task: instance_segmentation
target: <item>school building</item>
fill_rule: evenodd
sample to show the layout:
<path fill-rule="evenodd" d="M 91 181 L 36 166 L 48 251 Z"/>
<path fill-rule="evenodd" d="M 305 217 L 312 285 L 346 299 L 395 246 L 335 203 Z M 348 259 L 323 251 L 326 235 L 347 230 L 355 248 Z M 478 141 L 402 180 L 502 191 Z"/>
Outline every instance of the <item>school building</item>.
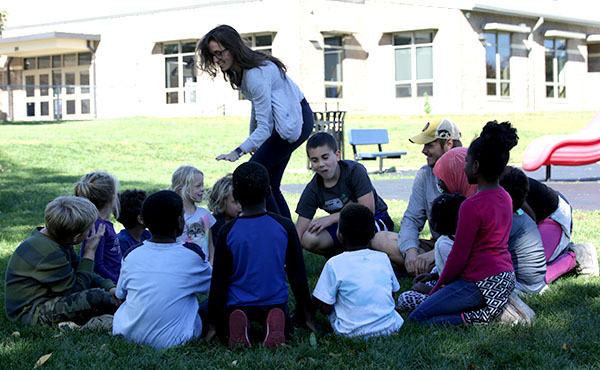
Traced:
<path fill-rule="evenodd" d="M 382 114 L 423 114 L 427 102 L 433 114 L 493 112 L 519 112 L 599 109 L 600 63 L 600 18 L 598 14 L 564 0 L 499 1 L 381 0 L 200 0 L 190 5 L 153 9 L 141 2 L 136 11 L 121 13 L 83 14 L 79 17 L 27 24 L 11 24 L 10 15 L 0 41 L 0 120 L 90 119 L 96 117 L 249 115 L 250 105 L 219 76 L 214 80 L 195 72 L 194 51 L 197 40 L 217 24 L 229 24 L 240 32 L 252 48 L 274 54 L 287 65 L 289 75 L 300 87 L 315 110 L 345 110 L 351 113 Z"/>

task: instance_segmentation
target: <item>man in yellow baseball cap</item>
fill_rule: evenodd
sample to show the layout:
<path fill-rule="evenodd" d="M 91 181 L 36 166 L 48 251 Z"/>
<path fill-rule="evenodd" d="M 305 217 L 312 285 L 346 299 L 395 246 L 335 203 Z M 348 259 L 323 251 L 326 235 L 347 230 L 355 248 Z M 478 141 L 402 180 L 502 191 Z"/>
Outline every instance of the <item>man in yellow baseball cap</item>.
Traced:
<path fill-rule="evenodd" d="M 409 141 L 415 144 L 423 145 L 422 153 L 426 156 L 427 164 L 420 168 L 416 173 L 408 206 L 401 221 L 401 226 L 399 234 L 391 232 L 378 232 L 372 241 L 371 247 L 387 254 L 392 262 L 400 266 L 404 266 L 409 274 L 416 275 L 425 272 L 429 272 L 435 262 L 433 247 L 438 235 L 432 230 L 432 240 L 419 239 L 419 234 L 430 217 L 433 200 L 441 194 L 437 179 L 433 173 L 433 168 L 438 159 L 446 152 L 455 147 L 462 147 L 460 130 L 454 122 L 446 118 L 440 118 L 428 122 L 420 133 L 410 138 Z"/>

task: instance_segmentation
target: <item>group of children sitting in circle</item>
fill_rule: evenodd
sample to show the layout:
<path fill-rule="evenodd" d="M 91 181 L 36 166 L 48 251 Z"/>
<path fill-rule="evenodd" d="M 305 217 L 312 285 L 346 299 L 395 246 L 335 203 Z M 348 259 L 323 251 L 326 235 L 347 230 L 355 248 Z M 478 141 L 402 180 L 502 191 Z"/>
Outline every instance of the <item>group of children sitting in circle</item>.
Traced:
<path fill-rule="evenodd" d="M 36 228 L 11 256 L 6 273 L 5 306 L 9 319 L 32 325 L 53 325 L 68 322 L 83 326 L 100 316 L 112 321 L 113 334 L 160 349 L 181 344 L 197 336 L 250 347 L 250 322 L 264 323 L 264 346 L 274 347 L 288 340 L 295 325 L 316 331 L 313 321 L 317 309 L 328 316 L 334 332 L 339 335 L 369 337 L 389 334 L 400 329 L 404 321 L 398 310 L 411 312 L 408 318 L 420 323 L 449 324 L 482 324 L 498 318 L 505 322 L 531 322 L 535 314 L 516 294 L 542 292 L 548 284 L 577 265 L 581 272 L 598 275 L 595 247 L 570 243 L 572 222 L 570 205 L 559 193 L 507 165 L 510 151 L 518 142 L 517 130 L 508 123 L 488 122 L 468 149 L 456 147 L 436 153 L 432 145 L 461 135 L 454 123 L 444 119 L 428 124 L 421 135 L 430 134 L 431 141 L 422 143 L 429 163 L 421 169 L 435 174 L 437 195 L 430 208 L 423 211 L 436 242 L 429 252 L 422 245 L 402 252 L 403 235 L 396 234 L 384 201 L 377 194 L 364 167 L 355 161 L 342 160 L 335 139 L 325 132 L 311 135 L 305 148 L 315 174 L 301 195 L 297 208 L 298 222 L 266 211 L 266 198 L 270 193 L 268 173 L 262 165 L 251 161 L 239 165 L 233 173 L 218 180 L 210 190 L 209 211 L 197 205 L 204 199 L 204 173 L 191 166 L 180 166 L 173 174 L 170 188 L 150 195 L 135 189 L 118 193 L 118 181 L 105 171 L 84 175 L 74 188 L 74 196 L 57 197 L 45 208 L 45 227 Z M 302 249 L 328 257 L 311 296 Z M 400 294 L 396 302 L 393 294 L 401 289 L 395 273 L 402 268 L 417 274 L 411 290 Z M 405 217 L 414 210 L 419 191 L 425 192 L 417 178 Z M 288 307 L 288 281 L 296 302 L 293 316 Z M 110 219 L 112 214 L 125 228 L 117 235 Z M 314 219 L 317 208 L 330 215 Z M 201 304 L 196 294 L 209 294 Z M 81 243 L 80 256 L 72 246 Z"/>

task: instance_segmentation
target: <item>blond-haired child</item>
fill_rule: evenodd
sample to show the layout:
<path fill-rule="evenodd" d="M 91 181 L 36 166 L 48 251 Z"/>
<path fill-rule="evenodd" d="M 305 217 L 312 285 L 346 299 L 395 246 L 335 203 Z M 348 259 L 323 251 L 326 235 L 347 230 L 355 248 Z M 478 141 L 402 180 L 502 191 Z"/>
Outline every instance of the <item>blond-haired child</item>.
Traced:
<path fill-rule="evenodd" d="M 209 202 L 208 206 L 216 220 L 216 223 L 210 229 L 214 239 L 217 239 L 218 234 L 221 227 L 239 215 L 242 210 L 240 203 L 233 196 L 233 189 L 232 174 L 228 174 L 216 181 L 210 191 L 209 198 Z"/>
<path fill-rule="evenodd" d="M 214 249 L 212 235 L 210 228 L 217 222 L 209 211 L 202 207 L 195 205 L 202 201 L 204 193 L 204 177 L 202 172 L 193 166 L 187 165 L 183 165 L 176 169 L 172 176 L 172 181 L 169 190 L 174 191 L 180 195 L 183 201 L 184 209 L 185 227 L 182 236 L 182 240 L 186 242 L 191 242 L 201 247 L 205 255 L 212 264 L 214 253 Z"/>
<path fill-rule="evenodd" d="M 101 225 L 105 225 L 105 231 L 99 242 L 95 257 L 96 261 L 94 271 L 101 276 L 105 278 L 110 279 L 116 284 L 119 277 L 121 266 L 122 254 L 118 237 L 110 220 L 111 213 L 118 218 L 120 210 L 119 200 L 117 195 L 118 183 L 116 179 L 111 175 L 105 172 L 92 172 L 83 176 L 79 182 L 74 185 L 74 195 L 80 197 L 87 198 L 95 205 L 98 210 L 98 217 L 95 222 L 96 230 Z M 85 253 L 87 246 L 86 242 L 84 241 L 81 248 L 81 256 Z"/>
<path fill-rule="evenodd" d="M 116 310 L 115 285 L 111 280 L 102 278 L 93 272 L 95 254 L 98 243 L 104 232 L 104 224 L 94 229 L 94 222 L 98 216 L 97 209 L 88 199 L 72 197 L 58 197 L 47 205 L 45 211 L 45 226 L 34 229 L 28 238 L 18 246 L 9 261 L 6 273 L 5 288 L 5 310 L 9 319 L 31 325 L 43 324 L 49 325 L 65 321 L 72 321 L 82 325 L 93 317 L 112 313 Z M 73 244 L 78 244 L 85 240 L 88 246 L 81 259 L 74 251 Z"/>

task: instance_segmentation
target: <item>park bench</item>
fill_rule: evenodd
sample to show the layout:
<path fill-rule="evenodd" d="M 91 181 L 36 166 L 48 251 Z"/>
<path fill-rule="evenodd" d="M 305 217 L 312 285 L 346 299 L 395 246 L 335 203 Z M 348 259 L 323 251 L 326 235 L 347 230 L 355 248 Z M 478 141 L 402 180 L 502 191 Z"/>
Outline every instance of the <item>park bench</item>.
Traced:
<path fill-rule="evenodd" d="M 379 160 L 379 173 L 383 173 L 383 158 L 401 158 L 402 156 L 408 154 L 404 151 L 382 151 L 382 144 L 389 144 L 388 132 L 387 129 L 352 129 L 348 131 L 348 136 L 349 142 L 352 147 L 354 155 L 354 159 L 357 161 L 366 160 Z M 377 145 L 379 151 L 373 152 L 358 152 L 357 147 L 360 145 Z"/>

